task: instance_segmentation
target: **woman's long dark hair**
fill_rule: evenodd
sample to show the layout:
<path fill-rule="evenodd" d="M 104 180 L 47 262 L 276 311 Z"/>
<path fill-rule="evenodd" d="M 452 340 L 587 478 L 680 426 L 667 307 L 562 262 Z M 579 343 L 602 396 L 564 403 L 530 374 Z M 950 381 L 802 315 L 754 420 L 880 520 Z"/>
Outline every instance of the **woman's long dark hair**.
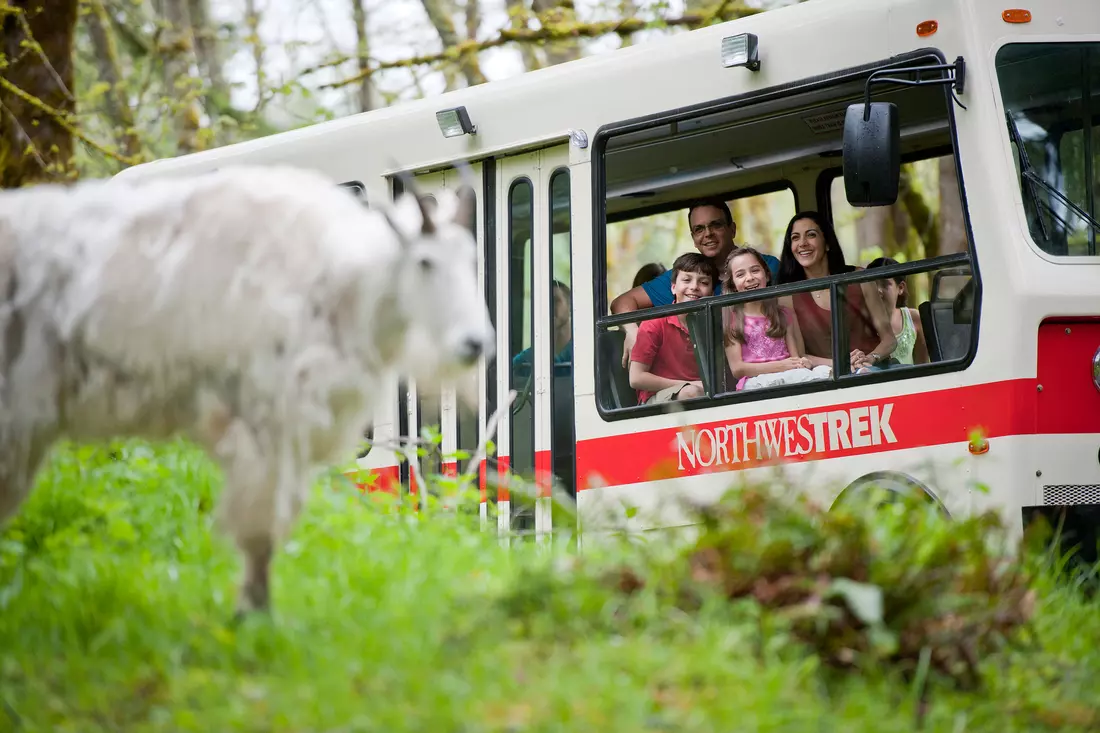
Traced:
<path fill-rule="evenodd" d="M 804 219 L 810 219 L 822 232 L 826 246 L 825 254 L 830 275 L 834 275 L 850 271 L 854 267 L 847 265 L 835 231 L 827 219 L 818 212 L 808 210 L 795 214 L 789 222 L 785 232 L 780 260 L 779 284 L 802 281 L 806 279 L 805 271 L 795 258 L 792 250 L 791 239 L 794 222 Z"/>

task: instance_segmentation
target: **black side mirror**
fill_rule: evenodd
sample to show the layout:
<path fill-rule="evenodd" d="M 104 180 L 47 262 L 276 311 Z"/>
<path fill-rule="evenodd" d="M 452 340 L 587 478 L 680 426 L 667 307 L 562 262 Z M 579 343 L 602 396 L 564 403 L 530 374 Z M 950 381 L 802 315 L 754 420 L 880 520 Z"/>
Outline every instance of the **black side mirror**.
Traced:
<path fill-rule="evenodd" d="M 900 126 L 896 104 L 876 102 L 868 105 L 861 103 L 851 105 L 847 108 L 843 136 L 843 170 L 846 198 L 853 207 L 867 207 L 893 205 L 896 201 L 899 191 L 900 161 Z"/>

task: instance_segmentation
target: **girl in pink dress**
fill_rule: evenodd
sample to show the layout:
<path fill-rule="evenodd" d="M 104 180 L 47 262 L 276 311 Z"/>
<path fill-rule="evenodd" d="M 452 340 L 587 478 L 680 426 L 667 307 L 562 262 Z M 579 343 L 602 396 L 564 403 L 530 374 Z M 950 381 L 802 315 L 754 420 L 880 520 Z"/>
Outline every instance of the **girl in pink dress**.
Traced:
<path fill-rule="evenodd" d="M 724 341 L 727 360 L 734 377 L 738 379 L 736 390 L 748 390 L 829 378 L 832 368 L 825 365 L 814 367 L 808 359 L 800 355 L 796 344 L 801 341 L 796 317 L 790 309 L 779 305 L 775 298 L 747 302 L 732 306 L 726 324 Z M 772 286 L 771 272 L 757 250 L 748 246 L 734 248 L 727 259 L 722 274 L 724 292 L 743 292 Z"/>

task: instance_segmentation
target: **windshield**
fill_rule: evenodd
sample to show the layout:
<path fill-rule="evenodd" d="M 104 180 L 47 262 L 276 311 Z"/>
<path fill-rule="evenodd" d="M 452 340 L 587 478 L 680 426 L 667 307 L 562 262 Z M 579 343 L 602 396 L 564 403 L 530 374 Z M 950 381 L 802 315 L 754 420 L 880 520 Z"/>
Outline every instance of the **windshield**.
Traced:
<path fill-rule="evenodd" d="M 1043 251 L 1060 256 L 1096 256 L 1100 229 L 1100 85 L 1100 43 L 1069 43 L 1035 44 L 1008 44 L 997 52 L 996 65 L 1018 177 L 1031 236 Z"/>

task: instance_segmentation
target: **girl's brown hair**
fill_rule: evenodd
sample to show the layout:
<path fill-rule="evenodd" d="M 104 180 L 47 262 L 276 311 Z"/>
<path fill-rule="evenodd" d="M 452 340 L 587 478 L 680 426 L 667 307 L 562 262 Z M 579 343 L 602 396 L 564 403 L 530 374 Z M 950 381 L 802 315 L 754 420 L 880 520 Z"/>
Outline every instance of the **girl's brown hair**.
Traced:
<path fill-rule="evenodd" d="M 736 257 L 747 254 L 753 256 L 763 269 L 766 277 L 766 288 L 773 285 L 772 272 L 758 250 L 751 246 L 743 245 L 733 249 L 727 257 L 721 273 L 721 278 L 724 294 L 736 291 L 731 272 L 731 263 Z M 766 335 L 774 339 L 784 338 L 787 330 L 787 324 L 775 298 L 761 300 L 762 309 L 768 323 Z M 729 345 L 735 342 L 745 344 L 744 327 L 744 311 L 743 304 L 732 305 L 733 317 L 728 320 L 725 331 L 725 344 Z"/>

